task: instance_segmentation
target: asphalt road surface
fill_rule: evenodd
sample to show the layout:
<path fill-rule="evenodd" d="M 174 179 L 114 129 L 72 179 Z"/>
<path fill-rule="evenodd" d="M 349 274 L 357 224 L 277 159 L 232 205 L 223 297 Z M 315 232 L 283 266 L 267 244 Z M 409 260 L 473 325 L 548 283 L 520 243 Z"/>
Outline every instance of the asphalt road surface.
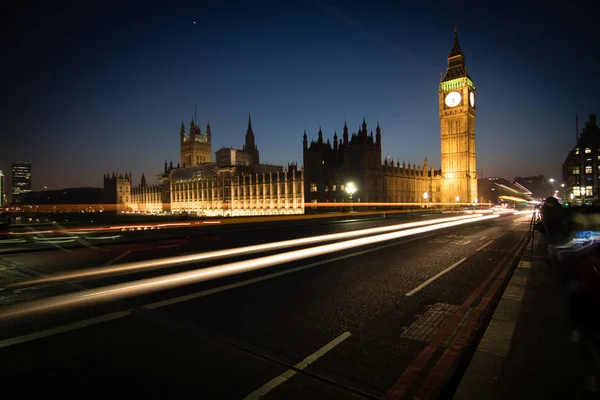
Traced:
<path fill-rule="evenodd" d="M 324 234 L 406 222 L 397 220 L 351 221 L 291 228 L 221 231 L 196 237 L 172 237 L 150 242 L 97 248 L 5 255 L 0 257 L 0 380 L 2 391 L 23 398 L 41 396 L 55 398 L 268 398 L 297 399 L 400 398 L 450 396 L 455 383 L 509 273 L 529 227 L 531 215 L 523 214 L 497 218 L 366 244 L 189 285 L 91 305 L 27 314 L 15 317 L 2 312 L 25 304 L 71 293 L 86 293 L 116 284 L 223 265 L 345 241 L 341 239 L 185 264 L 139 272 L 89 278 L 67 277 L 58 281 L 30 283 L 58 273 L 85 271 L 98 266 L 112 266 Z"/>

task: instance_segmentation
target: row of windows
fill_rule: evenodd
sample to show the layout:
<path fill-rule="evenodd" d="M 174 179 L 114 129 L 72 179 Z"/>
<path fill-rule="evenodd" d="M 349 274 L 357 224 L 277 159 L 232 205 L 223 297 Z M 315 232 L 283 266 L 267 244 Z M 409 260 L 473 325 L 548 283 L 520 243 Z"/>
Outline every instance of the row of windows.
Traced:
<path fill-rule="evenodd" d="M 585 154 L 589 154 L 591 153 L 591 149 L 589 148 L 585 148 L 584 151 Z M 579 153 L 579 148 L 575 148 L 575 155 L 578 155 Z M 598 149 L 598 152 L 600 152 L 600 149 Z M 598 159 L 600 159 L 600 156 L 598 156 Z"/>
<path fill-rule="evenodd" d="M 318 191 L 317 184 L 315 183 L 311 183 L 310 186 L 310 192 L 316 192 Z M 335 184 L 331 186 L 331 191 L 337 191 L 337 184 L 336 186 Z M 329 186 L 325 186 L 324 191 L 327 192 L 329 191 Z M 344 191 L 344 185 L 340 185 L 340 191 Z"/>
<path fill-rule="evenodd" d="M 592 186 L 581 187 L 575 186 L 577 187 L 573 187 L 573 195 L 576 196 L 582 196 L 580 195 L 588 196 L 592 196 L 593 194 Z M 583 189 L 585 190 L 580 190 Z"/>
<path fill-rule="evenodd" d="M 593 167 L 589 165 L 586 165 L 585 168 L 585 173 L 588 174 L 592 174 L 593 172 Z M 573 175 L 579 175 L 580 173 L 580 168 L 578 167 L 573 167 L 572 171 Z M 598 168 L 598 173 L 600 173 L 600 165 L 598 165 L 597 170 Z"/>

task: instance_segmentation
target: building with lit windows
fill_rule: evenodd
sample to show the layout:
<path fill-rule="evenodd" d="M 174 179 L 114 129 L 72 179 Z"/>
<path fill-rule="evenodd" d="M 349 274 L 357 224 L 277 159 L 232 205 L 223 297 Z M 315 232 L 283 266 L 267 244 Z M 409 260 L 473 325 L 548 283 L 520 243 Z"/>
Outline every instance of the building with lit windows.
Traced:
<path fill-rule="evenodd" d="M 441 150 L 441 170 L 434 170 L 425 158 L 422 166 L 388 159 L 382 161 L 382 131 L 378 123 L 374 133 L 368 130 L 364 119 L 357 132 L 350 134 L 346 122 L 340 139 L 335 131 L 332 142 L 323 138 L 323 131 L 319 129 L 317 140 L 309 141 L 305 131 L 303 138 L 303 155 L 305 174 L 305 203 L 350 201 L 351 195 L 344 188 L 351 181 L 356 188 L 355 201 L 363 202 L 458 203 L 473 203 L 479 201 L 477 188 L 475 134 L 476 105 L 475 100 L 476 86 L 467 71 L 464 56 L 459 45 L 457 30 L 448 57 L 448 67 L 439 84 L 438 90 Z"/>
<path fill-rule="evenodd" d="M 32 192 L 31 168 L 31 164 L 27 162 L 22 161 L 20 162 L 13 162 L 12 167 L 12 202 L 19 202 L 19 195 L 22 193 Z"/>
<path fill-rule="evenodd" d="M 600 130 L 597 124 L 596 118 L 596 114 L 590 114 L 581 134 L 577 126 L 576 131 L 576 144 L 574 148 L 570 150 L 563 164 L 563 180 L 561 189 L 564 193 L 565 200 L 578 204 L 589 204 L 594 200 L 600 198 Z"/>
<path fill-rule="evenodd" d="M 155 214 L 166 213 L 189 214 L 203 216 L 246 216 L 296 214 L 304 214 L 304 177 L 302 169 L 298 169 L 296 164 L 289 164 L 286 170 L 280 166 L 259 163 L 259 153 L 256 145 L 251 119 L 249 118 L 243 149 L 223 148 L 216 152 L 216 162 L 211 162 L 205 147 L 194 148 L 195 142 L 200 134 L 197 125 L 192 121 L 190 137 L 194 139 L 186 139 L 184 128 L 180 129 L 182 161 L 175 168 L 172 162 L 164 164 L 164 171 L 157 176 L 158 184 L 148 184 L 143 174 L 139 185 L 134 185 L 131 173 L 120 174 L 116 173 L 104 175 L 104 191 L 106 198 L 106 203 L 115 204 L 117 213 L 150 213 Z M 207 141 L 200 140 L 197 142 L 210 145 L 210 128 L 207 124 Z"/>
<path fill-rule="evenodd" d="M 6 195 L 6 184 L 5 177 L 2 170 L 0 170 L 0 207 L 4 206 L 7 202 Z"/>

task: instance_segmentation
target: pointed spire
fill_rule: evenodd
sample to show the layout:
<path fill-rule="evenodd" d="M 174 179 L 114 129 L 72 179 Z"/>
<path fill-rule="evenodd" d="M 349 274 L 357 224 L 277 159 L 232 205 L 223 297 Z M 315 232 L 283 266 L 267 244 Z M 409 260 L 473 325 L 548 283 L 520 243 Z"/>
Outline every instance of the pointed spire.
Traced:
<path fill-rule="evenodd" d="M 252 132 L 252 127 L 251 116 L 249 112 L 248 123 L 248 132 Z"/>
<path fill-rule="evenodd" d="M 307 138 L 306 129 L 304 129 L 303 140 L 303 149 L 306 150 L 307 150 L 308 146 L 308 143 Z"/>
<path fill-rule="evenodd" d="M 454 33 L 454 37 L 452 47 L 448 55 L 448 66 L 445 74 L 441 82 L 443 82 L 463 77 L 469 77 L 466 68 L 464 60 L 464 56 L 461 50 L 458 39 L 458 31 L 455 26 Z"/>
<path fill-rule="evenodd" d="M 453 57 L 455 56 L 462 55 L 458 39 L 458 30 L 456 26 L 454 28 L 454 35 L 453 44 L 451 50 L 449 54 L 449 57 Z"/>

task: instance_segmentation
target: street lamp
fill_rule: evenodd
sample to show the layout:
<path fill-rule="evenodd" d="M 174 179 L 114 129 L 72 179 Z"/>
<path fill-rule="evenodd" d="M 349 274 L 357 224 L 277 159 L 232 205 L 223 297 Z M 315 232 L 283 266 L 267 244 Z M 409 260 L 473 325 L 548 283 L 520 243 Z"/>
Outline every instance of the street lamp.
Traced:
<path fill-rule="evenodd" d="M 553 184 L 555 180 L 554 178 L 551 178 L 548 180 L 551 185 L 551 197 L 553 194 Z"/>
<path fill-rule="evenodd" d="M 561 183 L 561 199 L 564 199 L 564 190 L 565 184 L 563 183 Z"/>
<path fill-rule="evenodd" d="M 352 195 L 358 190 L 353 182 L 349 182 L 346 186 L 346 191 L 349 195 L 349 198 L 351 204 L 352 202 Z M 352 203 L 350 206 L 350 210 L 351 212 L 353 211 L 352 207 Z"/>
<path fill-rule="evenodd" d="M 585 187 L 582 186 L 580 189 L 581 193 L 582 203 L 583 206 L 585 202 L 585 200 L 586 191 Z"/>

